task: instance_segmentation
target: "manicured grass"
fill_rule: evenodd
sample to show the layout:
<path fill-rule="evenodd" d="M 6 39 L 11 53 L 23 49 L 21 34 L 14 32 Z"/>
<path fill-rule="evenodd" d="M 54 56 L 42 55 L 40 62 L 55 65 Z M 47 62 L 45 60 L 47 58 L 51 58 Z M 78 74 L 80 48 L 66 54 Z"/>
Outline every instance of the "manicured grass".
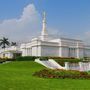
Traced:
<path fill-rule="evenodd" d="M 44 67 L 32 61 L 14 61 L 16 62 L 12 62 L 5 64 L 0 64 L 0 90 L 90 90 L 90 80 L 82 80 L 66 79 L 49 79 L 39 78 L 31 75 L 36 71 L 40 71 L 38 70 L 44 69 Z"/>

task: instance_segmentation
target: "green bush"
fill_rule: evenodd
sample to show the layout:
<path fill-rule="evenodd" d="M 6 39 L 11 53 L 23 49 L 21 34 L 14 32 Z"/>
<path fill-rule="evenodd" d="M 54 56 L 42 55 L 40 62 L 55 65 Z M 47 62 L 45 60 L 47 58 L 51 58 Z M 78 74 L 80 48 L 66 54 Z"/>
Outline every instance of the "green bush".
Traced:
<path fill-rule="evenodd" d="M 55 57 L 51 56 L 48 56 L 49 59 L 77 59 L 73 57 L 61 57 L 53 56 Z"/>
<path fill-rule="evenodd" d="M 0 58 L 0 63 L 2 63 L 6 61 L 15 61 L 15 59 L 9 58 Z"/>
<path fill-rule="evenodd" d="M 73 57 L 68 58 L 64 57 L 63 58 L 59 57 L 45 56 L 19 56 L 21 57 L 17 57 L 16 60 L 19 61 L 33 61 L 37 58 L 40 58 L 40 60 L 44 60 L 53 59 L 57 61 L 58 62 L 62 62 L 60 63 L 67 62 L 77 62 L 81 61 L 81 59 L 71 58 Z"/>
<path fill-rule="evenodd" d="M 45 69 L 38 72 L 36 72 L 32 75 L 37 76 L 43 78 L 62 78 L 62 79 L 66 78 L 77 79 L 90 79 L 90 75 L 86 72 L 77 71 L 73 70 L 58 70 L 60 69 L 54 70 L 49 69 Z"/>
<path fill-rule="evenodd" d="M 66 65 L 65 64 L 65 62 L 75 63 L 82 62 L 82 59 L 74 59 L 76 58 L 72 59 L 68 59 L 65 58 L 61 59 L 56 59 L 54 60 L 62 66 Z"/>
<path fill-rule="evenodd" d="M 6 61 L 2 59 L 1 60 L 0 58 L 0 63 L 2 63 Z"/>
<path fill-rule="evenodd" d="M 22 57 L 18 57 L 17 56 L 16 61 L 33 61 L 38 57 L 32 56 L 20 56 Z"/>
<path fill-rule="evenodd" d="M 33 61 L 37 58 L 39 58 L 41 60 L 48 60 L 48 57 L 45 57 L 41 56 L 43 57 L 39 56 L 20 56 L 22 57 L 17 57 L 16 60 L 19 61 Z"/>
<path fill-rule="evenodd" d="M 63 58 L 61 59 L 54 59 L 59 62 L 61 61 L 62 62 L 73 62 L 71 63 L 76 62 L 76 63 L 82 61 L 82 59 L 75 59 L 77 58 L 73 59 L 69 58 L 70 59 Z"/>
<path fill-rule="evenodd" d="M 17 59 L 10 58 L 8 58 L 4 60 L 8 61 L 15 61 Z"/>
<path fill-rule="evenodd" d="M 40 60 L 44 60 L 44 61 L 49 59 L 47 58 L 49 57 L 39 57 Z"/>

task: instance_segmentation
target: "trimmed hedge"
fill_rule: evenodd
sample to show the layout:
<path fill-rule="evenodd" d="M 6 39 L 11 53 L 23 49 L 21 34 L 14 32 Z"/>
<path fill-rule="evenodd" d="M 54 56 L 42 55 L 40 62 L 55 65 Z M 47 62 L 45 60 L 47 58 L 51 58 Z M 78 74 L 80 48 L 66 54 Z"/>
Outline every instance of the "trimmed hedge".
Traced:
<path fill-rule="evenodd" d="M 16 61 L 33 61 L 38 57 L 32 56 L 20 56 L 22 57 L 18 57 L 17 56 Z"/>
<path fill-rule="evenodd" d="M 79 59 L 81 58 L 68 57 L 59 57 L 47 56 L 22 56 L 15 58 L 19 60 L 22 59 L 26 59 L 27 60 L 31 59 L 35 58 L 33 59 L 40 58 L 40 60 L 44 60 L 53 59 L 57 61 L 57 62 L 61 61 L 62 62 L 73 62 L 71 63 L 76 62 L 84 61 L 83 60 L 83 58 Z M 86 59 L 85 61 L 87 61 Z"/>
<path fill-rule="evenodd" d="M 90 79 L 90 75 L 86 72 L 77 71 L 73 70 L 58 70 L 60 69 L 57 70 L 45 69 L 38 72 L 36 72 L 32 75 L 37 76 L 41 78 L 58 78 L 65 79 L 63 78 L 77 79 Z"/>
<path fill-rule="evenodd" d="M 53 59 L 57 61 L 58 62 L 77 62 L 81 61 L 81 59 L 71 58 L 73 57 L 69 58 L 66 58 L 62 57 L 64 58 L 58 57 L 54 57 L 48 56 L 44 57 L 46 56 L 19 56 L 21 57 L 17 57 L 16 60 L 19 61 L 33 61 L 37 58 L 41 59 L 39 60 L 44 60 Z"/>
<path fill-rule="evenodd" d="M 37 58 L 39 58 L 41 60 L 48 60 L 48 57 L 44 57 L 32 56 L 20 56 L 22 57 L 17 57 L 16 60 L 19 61 L 33 61 Z"/>
<path fill-rule="evenodd" d="M 38 58 L 42 61 L 45 60 L 43 61 L 50 59 L 47 57 L 40 57 Z"/>
<path fill-rule="evenodd" d="M 56 62 L 63 66 L 65 65 L 65 62 L 75 63 L 82 62 L 82 59 L 70 59 L 72 58 L 68 59 L 63 59 L 65 58 L 61 59 L 55 59 Z"/>

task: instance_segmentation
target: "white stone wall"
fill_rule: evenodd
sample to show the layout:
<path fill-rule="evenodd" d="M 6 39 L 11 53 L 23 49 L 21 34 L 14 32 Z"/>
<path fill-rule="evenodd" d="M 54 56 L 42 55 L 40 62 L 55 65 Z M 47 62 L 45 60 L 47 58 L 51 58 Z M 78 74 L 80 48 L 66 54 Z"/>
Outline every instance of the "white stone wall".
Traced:
<path fill-rule="evenodd" d="M 22 56 L 26 56 L 26 52 L 25 48 L 21 50 L 22 52 Z"/>
<path fill-rule="evenodd" d="M 84 57 L 90 57 L 90 49 L 85 49 L 84 52 Z"/>
<path fill-rule="evenodd" d="M 38 46 L 37 49 L 38 53 L 37 51 L 37 56 L 41 56 L 41 46 Z"/>
<path fill-rule="evenodd" d="M 41 49 L 41 56 L 59 56 L 59 47 L 51 46 L 42 46 Z"/>
<path fill-rule="evenodd" d="M 22 56 L 52 56 L 67 57 L 71 57 L 82 58 L 86 56 L 90 56 L 90 48 L 88 51 L 88 48 L 84 50 L 84 46 L 82 41 L 71 39 L 67 39 L 63 38 L 55 40 L 50 40 L 50 42 L 47 38 L 47 41 L 44 41 L 38 39 L 38 38 L 36 39 L 35 39 L 30 42 L 26 44 L 22 44 L 21 46 Z"/>
<path fill-rule="evenodd" d="M 69 51 L 68 47 L 61 47 L 61 57 L 69 57 Z"/>
<path fill-rule="evenodd" d="M 32 49 L 32 56 L 37 56 L 38 52 L 37 46 L 33 46 Z"/>
<path fill-rule="evenodd" d="M 80 48 L 77 48 L 77 58 L 83 58 L 84 56 L 84 49 Z"/>
<path fill-rule="evenodd" d="M 76 48 L 69 48 L 69 57 L 76 57 L 76 52 L 77 54 L 76 49 Z"/>

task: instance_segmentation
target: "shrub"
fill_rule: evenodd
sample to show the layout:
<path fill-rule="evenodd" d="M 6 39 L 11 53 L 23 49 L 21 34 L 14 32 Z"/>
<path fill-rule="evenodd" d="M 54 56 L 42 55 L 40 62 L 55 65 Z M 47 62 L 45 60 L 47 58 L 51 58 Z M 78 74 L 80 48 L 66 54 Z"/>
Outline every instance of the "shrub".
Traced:
<path fill-rule="evenodd" d="M 17 59 L 12 58 L 9 58 L 5 59 L 5 61 L 15 61 Z"/>
<path fill-rule="evenodd" d="M 49 69 L 46 69 L 42 70 L 38 71 L 40 72 L 36 72 L 32 75 L 37 76 L 43 78 L 60 78 L 64 79 L 65 78 L 78 79 L 90 79 L 90 75 L 86 72 L 77 71 L 73 70 L 59 70 L 61 69 L 53 70 Z"/>
<path fill-rule="evenodd" d="M 48 57 L 41 57 L 38 59 L 43 60 L 45 60 L 43 61 L 48 60 Z"/>
<path fill-rule="evenodd" d="M 75 63 L 82 62 L 82 60 L 80 59 L 68 59 L 62 58 L 64 59 L 56 59 L 54 60 L 62 66 L 66 65 L 65 64 L 65 62 Z"/>
<path fill-rule="evenodd" d="M 78 62 L 82 60 L 80 59 L 78 59 L 70 57 L 70 58 L 65 57 L 61 58 L 63 57 L 59 57 L 47 56 L 19 56 L 21 57 L 17 57 L 16 60 L 21 61 L 33 61 L 37 58 L 40 58 L 40 60 L 44 60 L 53 59 L 57 61 L 58 62 L 67 62 L 65 61 L 72 62 Z"/>
<path fill-rule="evenodd" d="M 5 60 L 0 60 L 0 64 L 1 63 L 5 62 Z"/>
<path fill-rule="evenodd" d="M 0 58 L 0 63 L 2 63 L 6 61 L 15 61 L 15 59 L 9 58 Z"/>
<path fill-rule="evenodd" d="M 19 61 L 33 61 L 38 57 L 32 56 L 20 56 L 22 57 L 17 57 L 16 60 Z"/>

